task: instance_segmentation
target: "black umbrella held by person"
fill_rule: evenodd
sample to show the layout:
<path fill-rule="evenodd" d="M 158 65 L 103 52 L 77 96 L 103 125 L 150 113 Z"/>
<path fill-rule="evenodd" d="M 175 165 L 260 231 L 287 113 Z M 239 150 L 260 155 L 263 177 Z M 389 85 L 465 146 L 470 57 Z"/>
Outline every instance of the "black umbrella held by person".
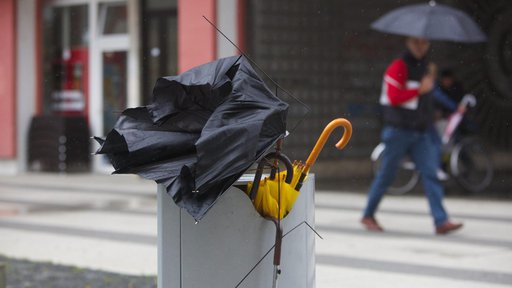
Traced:
<path fill-rule="evenodd" d="M 153 91 L 153 101 L 149 106 L 126 109 L 105 139 L 95 137 L 101 146 L 96 153 L 107 155 L 115 169 L 116 174 L 132 173 L 164 185 L 178 206 L 183 208 L 198 221 L 203 217 L 219 196 L 231 186 L 239 177 L 286 133 L 286 119 L 288 104 L 275 97 L 254 70 L 244 56 L 235 56 L 214 61 L 194 68 L 180 75 L 158 79 Z"/>
<path fill-rule="evenodd" d="M 447 41 L 471 43 L 486 41 L 486 36 L 472 18 L 462 11 L 446 5 L 438 4 L 433 0 L 423 4 L 417 4 L 400 7 L 387 13 L 372 23 L 371 27 L 376 30 L 382 32 L 425 39 Z"/>

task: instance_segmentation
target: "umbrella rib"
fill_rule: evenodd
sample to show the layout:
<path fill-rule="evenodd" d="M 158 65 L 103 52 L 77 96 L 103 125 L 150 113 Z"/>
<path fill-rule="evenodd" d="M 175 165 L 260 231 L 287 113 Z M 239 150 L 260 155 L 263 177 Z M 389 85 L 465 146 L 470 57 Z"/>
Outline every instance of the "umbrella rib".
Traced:
<path fill-rule="evenodd" d="M 228 71 L 237 64 L 243 55 L 240 55 L 237 59 L 237 60 L 233 62 L 233 64 L 229 67 L 231 68 L 227 69 Z M 215 87 L 217 85 L 217 81 L 214 81 L 212 85 L 210 86 Z"/>
<path fill-rule="evenodd" d="M 260 259 L 250 270 L 240 281 L 235 287 L 236 288 L 238 288 L 245 280 L 257 267 L 268 255 L 274 248 L 275 247 L 275 243 Z"/>
<path fill-rule="evenodd" d="M 275 243 L 259 260 L 250 270 L 241 280 L 234 288 L 238 288 L 245 280 L 257 267 L 275 247 Z M 283 239 L 289 234 L 295 230 L 299 227 L 304 224 L 308 226 L 319 238 L 323 240 L 324 238 L 306 221 L 302 221 L 302 222 L 298 224 L 291 229 L 289 231 L 282 235 L 282 239 Z"/>
<path fill-rule="evenodd" d="M 323 240 L 324 238 L 318 233 L 320 232 L 315 231 L 317 230 L 313 228 L 307 221 L 303 221 L 303 223 L 307 225 L 310 229 L 311 230 L 321 239 Z M 291 232 L 290 230 L 287 234 L 290 232 Z"/>
<path fill-rule="evenodd" d="M 271 82 L 282 90 L 288 95 L 293 98 L 307 109 L 307 113 L 311 112 L 310 111 L 310 107 L 302 101 L 296 97 L 290 92 L 285 89 L 280 85 L 268 74 L 251 58 L 240 48 L 228 37 L 214 24 L 205 16 L 203 14 L 203 18 L 211 25 L 227 40 L 246 58 L 258 68 Z"/>
<path fill-rule="evenodd" d="M 283 238 L 292 232 L 303 224 L 306 224 L 319 238 L 323 240 L 324 238 L 311 226 L 308 222 L 304 220 L 305 221 L 303 221 L 295 226 L 290 230 L 287 233 L 283 234 Z"/>

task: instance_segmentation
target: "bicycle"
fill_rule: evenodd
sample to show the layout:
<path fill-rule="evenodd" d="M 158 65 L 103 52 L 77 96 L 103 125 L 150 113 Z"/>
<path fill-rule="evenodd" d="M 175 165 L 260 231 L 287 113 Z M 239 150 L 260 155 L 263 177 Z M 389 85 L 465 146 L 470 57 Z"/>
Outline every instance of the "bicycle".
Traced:
<path fill-rule="evenodd" d="M 474 137 L 455 137 L 455 133 L 461 122 L 464 112 L 455 112 L 450 117 L 447 125 L 444 130 L 442 140 L 443 144 L 442 153 L 442 164 L 448 168 L 448 172 L 451 177 L 455 179 L 458 184 L 467 191 L 473 193 L 477 193 L 481 192 L 490 185 L 494 173 L 491 160 L 484 146 L 478 138 Z M 412 160 L 407 155 L 401 162 L 394 181 L 388 189 L 387 193 L 398 195 L 407 193 L 414 189 L 418 183 L 420 176 Z M 385 149 L 385 143 L 379 143 L 373 150 L 371 154 L 371 159 L 373 163 L 373 170 L 374 174 L 378 171 L 382 154 Z M 475 96 L 468 94 L 463 97 L 460 104 L 464 107 L 463 111 L 469 106 L 473 108 L 476 104 Z"/>

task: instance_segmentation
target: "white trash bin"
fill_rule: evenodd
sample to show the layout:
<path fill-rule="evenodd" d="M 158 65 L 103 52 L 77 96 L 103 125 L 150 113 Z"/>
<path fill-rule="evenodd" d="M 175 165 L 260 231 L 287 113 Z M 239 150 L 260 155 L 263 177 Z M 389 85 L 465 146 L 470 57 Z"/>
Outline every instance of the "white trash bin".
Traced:
<path fill-rule="evenodd" d="M 199 223 L 195 224 L 195 220 L 185 211 L 179 208 L 165 191 L 163 186 L 159 184 L 158 191 L 158 288 L 224 288 L 237 287 L 254 288 L 272 288 L 273 268 L 273 250 L 250 272 L 257 263 L 274 246 L 276 229 L 274 223 L 263 218 L 256 212 L 247 195 L 235 187 L 229 188 Z M 310 174 L 303 186 L 291 213 L 281 221 L 284 234 L 297 227 L 282 239 L 281 272 L 278 281 L 279 287 L 302 288 L 315 288 L 315 233 L 302 222 L 306 221 L 314 227 L 314 205 L 315 187 L 314 175 Z M 244 184 L 253 179 L 253 175 L 244 175 L 234 186 Z M 249 275 L 239 284 L 247 274 Z"/>

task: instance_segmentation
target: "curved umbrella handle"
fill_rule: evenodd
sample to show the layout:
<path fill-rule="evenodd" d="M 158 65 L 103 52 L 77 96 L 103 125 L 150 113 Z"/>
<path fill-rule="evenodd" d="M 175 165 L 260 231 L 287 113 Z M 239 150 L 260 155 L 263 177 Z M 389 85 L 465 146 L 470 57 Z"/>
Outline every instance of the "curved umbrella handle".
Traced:
<path fill-rule="evenodd" d="M 348 143 L 351 137 L 352 133 L 352 127 L 351 123 L 347 120 L 343 118 L 337 118 L 329 123 L 324 129 L 316 143 L 306 162 L 304 171 L 308 171 L 315 162 L 319 154 L 323 148 L 328 138 L 334 129 L 338 127 L 343 127 L 345 131 L 342 137 L 339 142 L 335 144 L 336 148 L 340 150 L 344 148 Z"/>
<path fill-rule="evenodd" d="M 293 176 L 293 166 L 289 158 L 285 155 L 281 153 L 274 152 L 270 152 L 261 159 L 259 163 L 256 171 L 255 176 L 251 190 L 249 194 L 249 198 L 254 201 L 256 195 L 263 172 L 263 169 L 266 163 L 265 159 L 277 159 L 284 163 L 286 167 L 287 172 L 285 180 L 285 184 L 286 183 L 290 184 L 292 180 Z"/>
<path fill-rule="evenodd" d="M 467 94 L 466 93 L 460 102 L 460 105 L 463 105 L 466 109 L 469 105 L 469 107 L 475 107 L 475 106 L 477 103 L 475 96 L 471 94 Z"/>

